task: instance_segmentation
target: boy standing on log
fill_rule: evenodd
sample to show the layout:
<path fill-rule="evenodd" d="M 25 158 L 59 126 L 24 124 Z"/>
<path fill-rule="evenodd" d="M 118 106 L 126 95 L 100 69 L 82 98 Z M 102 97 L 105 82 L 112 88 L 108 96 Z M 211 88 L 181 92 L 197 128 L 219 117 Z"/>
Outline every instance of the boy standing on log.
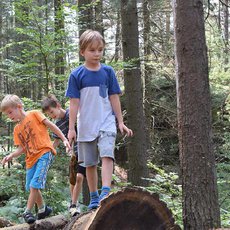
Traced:
<path fill-rule="evenodd" d="M 113 68 L 109 66 L 100 63 L 103 53 L 105 45 L 104 37 L 97 31 L 87 30 L 80 36 L 80 53 L 85 59 L 85 63 L 72 71 L 69 78 L 66 96 L 70 98 L 70 113 L 68 139 L 70 143 L 76 140 L 75 121 L 78 113 L 78 135 L 77 139 L 78 143 L 78 160 L 84 162 L 90 194 L 90 203 L 87 209 L 94 209 L 98 207 L 101 200 L 109 194 L 111 185 L 113 168 L 115 140 L 116 138 L 116 124 L 115 117 L 117 118 L 118 126 L 122 134 L 125 132 L 129 137 L 133 135 L 133 131 L 124 125 L 119 97 L 121 91 L 117 80 Z M 100 197 L 98 191 L 98 183 L 97 166 L 100 156 L 102 163 L 101 177 L 102 175 L 102 185 Z"/>
<path fill-rule="evenodd" d="M 69 180 L 70 184 L 71 202 L 69 209 L 69 211 L 72 217 L 80 213 L 80 207 L 78 203 L 78 199 L 82 188 L 82 184 L 85 176 L 86 176 L 86 171 L 85 167 L 80 164 L 77 163 L 78 156 L 77 155 L 77 142 L 75 142 L 74 145 L 74 150 L 73 148 L 74 153 L 71 157 L 71 158 L 69 166 Z M 65 136 L 67 138 L 69 127 L 69 109 L 66 110 L 62 108 L 60 103 L 54 95 L 48 95 L 50 96 L 44 98 L 41 104 L 42 110 L 45 113 L 51 118 L 56 120 L 56 124 L 60 129 Z M 53 136 L 55 139 L 53 145 L 55 149 L 58 146 L 60 142 L 60 138 L 55 134 Z M 76 127 L 75 125 L 75 129 L 76 131 Z"/>
<path fill-rule="evenodd" d="M 27 191 L 30 191 L 26 209 L 23 215 L 26 222 L 30 224 L 36 221 L 35 217 L 31 212 L 34 205 L 36 203 L 38 207 L 38 212 L 37 219 L 42 219 L 50 215 L 53 210 L 44 203 L 40 189 L 44 189 L 48 170 L 56 153 L 48 132 L 48 128 L 59 137 L 60 137 L 66 147 L 68 152 L 70 148 L 68 141 L 58 127 L 47 119 L 40 111 L 34 110 L 26 112 L 23 107 L 23 104 L 19 97 L 15 95 L 6 95 L 1 103 L 1 110 L 8 118 L 17 123 L 14 129 L 14 142 L 17 147 L 15 151 L 3 158 L 2 162 L 3 166 L 7 162 L 12 160 L 12 158 L 17 157 L 24 153 L 26 154 L 26 187 Z"/>

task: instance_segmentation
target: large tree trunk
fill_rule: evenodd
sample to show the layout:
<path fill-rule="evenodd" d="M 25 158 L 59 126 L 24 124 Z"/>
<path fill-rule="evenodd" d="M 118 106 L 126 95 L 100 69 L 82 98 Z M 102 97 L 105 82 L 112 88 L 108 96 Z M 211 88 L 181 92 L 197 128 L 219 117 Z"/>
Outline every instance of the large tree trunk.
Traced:
<path fill-rule="evenodd" d="M 171 213 L 164 203 L 160 201 L 158 195 L 147 192 L 140 189 L 135 189 L 127 188 L 122 191 L 112 194 L 107 198 L 103 200 L 101 206 L 95 211 L 86 213 L 73 220 L 71 224 L 67 225 L 64 230 L 106 230 L 110 229 L 129 230 L 174 230 L 181 229 L 175 224 Z"/>
<path fill-rule="evenodd" d="M 175 41 L 176 61 L 177 75 L 176 73 L 177 87 L 178 115 L 179 143 L 180 143 L 180 156 L 182 171 L 183 201 L 183 213 L 184 229 L 204 230 L 212 229 L 220 225 L 220 216 L 217 189 L 217 181 L 215 167 L 215 159 L 213 151 L 212 140 L 211 122 L 209 81 L 208 76 L 208 68 L 207 51 L 205 39 L 203 8 L 202 1 L 198 0 L 175 0 L 173 5 L 175 17 Z"/>
<path fill-rule="evenodd" d="M 122 35 L 123 57 L 126 66 L 124 69 L 124 78 L 125 90 L 126 104 L 128 115 L 128 124 L 130 128 L 134 131 L 134 136 L 130 139 L 130 143 L 128 145 L 128 153 L 129 165 L 128 180 L 134 185 L 146 185 L 147 182 L 142 179 L 148 177 L 148 170 L 146 164 L 146 151 L 147 149 L 146 144 L 145 121 L 144 115 L 143 100 L 143 88 L 142 84 L 140 68 L 138 34 L 138 29 L 137 10 L 136 1 L 122 0 L 121 3 L 121 15 Z"/>

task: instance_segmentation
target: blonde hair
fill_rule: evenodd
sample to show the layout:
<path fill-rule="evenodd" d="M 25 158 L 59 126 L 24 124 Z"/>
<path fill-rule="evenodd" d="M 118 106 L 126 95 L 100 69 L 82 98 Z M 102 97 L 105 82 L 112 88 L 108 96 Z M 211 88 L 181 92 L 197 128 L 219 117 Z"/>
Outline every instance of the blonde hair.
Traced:
<path fill-rule="evenodd" d="M 17 95 L 9 94 L 10 95 L 6 95 L 3 99 L 1 103 L 0 108 L 1 112 L 3 112 L 7 109 L 11 107 L 17 107 L 19 105 L 23 107 L 23 104 L 21 100 Z"/>
<path fill-rule="evenodd" d="M 103 37 L 98 31 L 89 29 L 82 33 L 82 35 L 80 37 L 79 42 L 80 50 L 83 51 L 91 44 L 93 44 L 91 43 L 95 41 L 99 42 L 102 42 L 104 47 L 105 45 L 105 41 Z"/>

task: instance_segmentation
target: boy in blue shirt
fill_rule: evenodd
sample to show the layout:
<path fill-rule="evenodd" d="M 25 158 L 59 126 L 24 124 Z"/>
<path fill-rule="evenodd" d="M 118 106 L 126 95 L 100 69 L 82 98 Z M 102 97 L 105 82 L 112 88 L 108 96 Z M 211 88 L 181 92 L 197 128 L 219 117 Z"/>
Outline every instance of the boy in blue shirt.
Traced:
<path fill-rule="evenodd" d="M 109 194 L 111 185 L 113 168 L 115 140 L 116 138 L 116 124 L 115 117 L 117 118 L 118 126 L 122 134 L 126 133 L 128 137 L 133 135 L 133 131 L 124 125 L 119 97 L 121 91 L 117 80 L 113 68 L 109 66 L 100 63 L 105 46 L 105 42 L 102 36 L 98 31 L 87 30 L 80 36 L 80 53 L 85 59 L 84 64 L 73 70 L 69 78 L 66 96 L 70 98 L 70 109 L 68 138 L 70 143 L 76 140 L 75 121 L 78 114 L 77 124 L 78 130 L 78 160 L 84 162 L 88 184 L 90 192 L 90 200 L 89 209 L 94 209 L 99 206 L 99 202 Z M 101 177 L 102 175 L 102 187 L 100 197 L 98 193 L 98 188 L 97 163 L 98 165 L 100 156 L 102 163 Z"/>
<path fill-rule="evenodd" d="M 74 145 L 74 156 L 73 154 L 70 161 L 69 172 L 70 191 L 71 195 L 71 204 L 69 208 L 69 211 L 72 217 L 80 213 L 80 207 L 78 203 L 79 196 L 81 191 L 84 178 L 86 175 L 86 168 L 81 165 L 77 164 L 77 142 L 75 142 Z M 62 132 L 65 136 L 67 139 L 67 136 L 69 128 L 69 109 L 66 110 L 62 108 L 60 103 L 55 96 L 51 94 L 43 99 L 41 104 L 42 110 L 45 114 L 46 114 L 51 118 L 56 120 L 55 124 Z M 53 133 L 54 140 L 53 145 L 55 149 L 60 143 L 60 139 L 57 135 Z M 75 129 L 76 131 L 76 127 L 75 125 Z"/>

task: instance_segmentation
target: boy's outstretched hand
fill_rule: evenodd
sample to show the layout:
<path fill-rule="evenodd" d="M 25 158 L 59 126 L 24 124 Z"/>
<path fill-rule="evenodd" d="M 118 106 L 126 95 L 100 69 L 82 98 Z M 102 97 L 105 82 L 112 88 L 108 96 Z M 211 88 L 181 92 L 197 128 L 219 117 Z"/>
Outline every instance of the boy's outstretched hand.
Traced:
<path fill-rule="evenodd" d="M 10 155 L 6 155 L 8 156 L 5 156 L 1 162 L 4 167 L 5 163 L 11 160 L 12 160 L 12 156 Z"/>
<path fill-rule="evenodd" d="M 66 152 L 69 153 L 71 150 L 70 144 L 69 143 L 67 139 L 66 138 L 63 142 L 63 143 L 66 148 Z"/>
<path fill-rule="evenodd" d="M 128 137 L 131 136 L 129 137 L 133 136 L 133 131 L 130 129 L 125 125 L 123 124 L 125 123 L 120 123 L 119 125 L 119 129 L 122 135 L 124 135 L 125 132 L 127 137 L 128 135 Z"/>

